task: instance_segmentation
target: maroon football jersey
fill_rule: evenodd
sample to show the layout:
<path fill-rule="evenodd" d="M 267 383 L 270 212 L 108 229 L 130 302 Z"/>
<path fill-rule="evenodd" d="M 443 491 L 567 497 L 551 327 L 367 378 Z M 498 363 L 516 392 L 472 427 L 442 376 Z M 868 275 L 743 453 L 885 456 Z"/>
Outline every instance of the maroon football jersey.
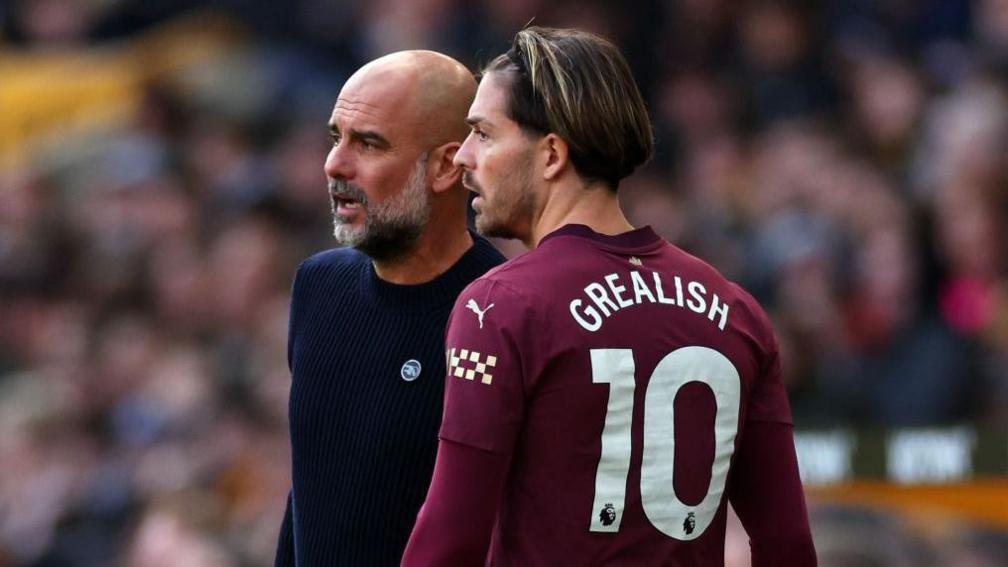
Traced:
<path fill-rule="evenodd" d="M 731 482 L 733 457 L 747 422 L 759 420 L 790 423 L 790 412 L 780 374 L 777 345 L 765 313 L 749 295 L 705 263 L 659 238 L 649 227 L 616 236 L 599 235 L 582 225 L 568 225 L 545 237 L 534 250 L 485 274 L 459 295 L 446 335 L 448 371 L 441 438 L 511 456 L 510 472 L 500 506 L 488 563 L 507 565 L 583 565 L 722 564 L 726 513 L 726 486 Z"/>

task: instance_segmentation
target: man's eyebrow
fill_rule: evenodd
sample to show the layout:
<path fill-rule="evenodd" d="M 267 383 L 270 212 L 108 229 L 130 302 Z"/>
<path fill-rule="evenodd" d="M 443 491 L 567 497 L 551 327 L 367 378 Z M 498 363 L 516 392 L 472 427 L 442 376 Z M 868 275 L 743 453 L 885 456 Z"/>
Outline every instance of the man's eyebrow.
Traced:
<path fill-rule="evenodd" d="M 466 118 L 466 123 L 470 126 L 475 126 L 482 123 L 486 122 L 486 119 L 484 117 L 477 115 Z"/>
<path fill-rule="evenodd" d="M 357 138 L 366 141 L 370 142 L 376 145 L 386 146 L 390 145 L 388 139 L 376 131 L 370 130 L 363 130 L 351 129 L 350 132 L 351 137 Z"/>
<path fill-rule="evenodd" d="M 388 139 L 376 131 L 370 130 L 363 130 L 351 129 L 348 134 L 352 138 L 364 140 L 376 145 L 386 146 L 390 146 Z M 328 126 L 328 130 L 333 134 L 339 134 L 339 129 L 336 124 L 330 123 Z"/>

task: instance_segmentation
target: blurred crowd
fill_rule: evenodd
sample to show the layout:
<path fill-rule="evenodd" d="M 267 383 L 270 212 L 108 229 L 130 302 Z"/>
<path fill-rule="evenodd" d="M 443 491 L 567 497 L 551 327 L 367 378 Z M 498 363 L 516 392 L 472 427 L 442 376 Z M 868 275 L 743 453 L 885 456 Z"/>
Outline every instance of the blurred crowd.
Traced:
<path fill-rule="evenodd" d="M 270 562 L 289 484 L 286 334 L 289 285 L 298 260 L 333 244 L 322 164 L 329 145 L 325 123 L 341 83 L 358 65 L 392 50 L 423 47 L 448 53 L 475 68 L 508 47 L 510 36 L 528 22 L 591 29 L 610 37 L 627 53 L 656 120 L 658 156 L 619 189 L 630 218 L 700 256 L 749 289 L 769 311 L 779 334 L 796 426 L 890 427 L 960 423 L 1008 426 L 1008 0 L 656 0 L 632 2 L 519 0 L 301 0 L 286 2 L 131 0 L 16 0 L 0 4 L 0 200 L 0 565 L 261 565 Z M 81 57 L 88 66 L 124 77 L 115 112 L 102 112 L 102 104 L 74 115 L 74 126 L 23 116 L 59 117 L 84 99 L 73 94 L 110 74 L 80 70 Z M 54 61 L 72 62 L 57 84 L 14 89 L 18 73 L 29 77 Z M 195 55 L 189 32 L 223 20 L 229 40 Z M 522 253 L 520 244 L 499 242 L 508 256 Z M 151 66 L 186 54 L 187 65 Z"/>

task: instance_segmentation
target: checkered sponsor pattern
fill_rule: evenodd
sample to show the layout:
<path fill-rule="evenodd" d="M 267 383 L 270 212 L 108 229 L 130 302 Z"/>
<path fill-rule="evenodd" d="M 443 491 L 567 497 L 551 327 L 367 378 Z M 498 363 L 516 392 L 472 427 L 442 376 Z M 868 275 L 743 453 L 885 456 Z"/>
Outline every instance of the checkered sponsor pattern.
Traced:
<path fill-rule="evenodd" d="M 467 349 L 460 349 L 452 348 L 447 352 L 448 366 L 448 374 L 457 378 L 461 378 L 472 381 L 478 377 L 483 384 L 491 385 L 493 376 L 488 371 L 496 365 L 497 359 L 496 355 L 484 355 L 478 352 Z"/>

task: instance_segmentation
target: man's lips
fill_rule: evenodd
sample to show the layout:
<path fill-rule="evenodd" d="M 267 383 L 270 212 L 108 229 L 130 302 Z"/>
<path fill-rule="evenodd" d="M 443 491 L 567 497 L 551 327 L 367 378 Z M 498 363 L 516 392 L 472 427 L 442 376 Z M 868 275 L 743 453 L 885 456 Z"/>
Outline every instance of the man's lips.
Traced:
<path fill-rule="evenodd" d="M 462 175 L 462 184 L 465 189 L 478 195 L 480 194 L 479 188 L 477 184 L 473 183 L 471 174 L 467 172 Z"/>
<path fill-rule="evenodd" d="M 345 195 L 333 195 L 332 197 L 337 213 L 344 216 L 351 215 L 355 213 L 363 208 L 361 202 L 355 199 Z"/>
<path fill-rule="evenodd" d="M 476 213 L 480 212 L 476 209 L 485 203 L 478 187 L 472 184 L 468 177 L 463 177 L 462 184 L 465 189 L 475 194 L 475 196 L 471 202 L 471 206 Z"/>

